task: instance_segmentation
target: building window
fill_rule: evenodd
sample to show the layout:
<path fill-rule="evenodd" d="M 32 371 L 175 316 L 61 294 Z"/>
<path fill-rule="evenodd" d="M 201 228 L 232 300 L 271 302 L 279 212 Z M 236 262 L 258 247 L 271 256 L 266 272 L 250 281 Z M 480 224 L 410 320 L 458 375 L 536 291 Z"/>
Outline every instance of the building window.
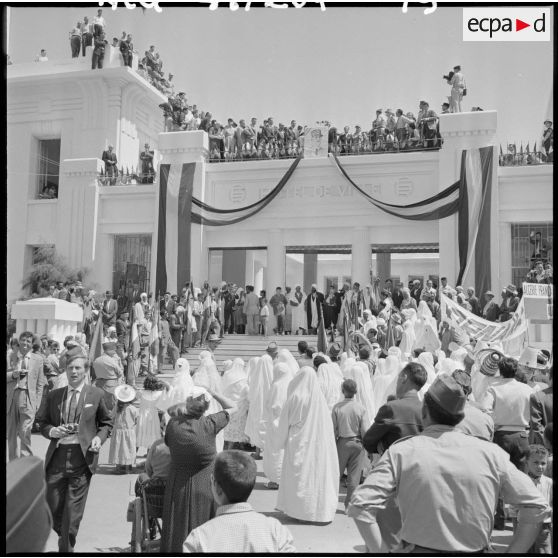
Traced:
<path fill-rule="evenodd" d="M 39 141 L 38 155 L 37 188 L 37 197 L 40 199 L 56 199 L 58 196 L 60 169 L 60 151 L 61 139 L 45 139 Z"/>
<path fill-rule="evenodd" d="M 143 292 L 149 292 L 150 284 L 151 258 L 151 250 L 152 238 L 150 234 L 145 235 L 115 235 L 114 240 L 113 283 L 112 289 L 115 294 L 122 293 L 130 297 L 133 292 L 136 288 Z"/>
<path fill-rule="evenodd" d="M 534 266 L 537 261 L 548 262 L 553 263 L 553 223 L 520 223 L 518 224 L 512 224 L 511 230 L 512 238 L 512 283 L 518 287 L 525 281 L 528 273 Z"/>

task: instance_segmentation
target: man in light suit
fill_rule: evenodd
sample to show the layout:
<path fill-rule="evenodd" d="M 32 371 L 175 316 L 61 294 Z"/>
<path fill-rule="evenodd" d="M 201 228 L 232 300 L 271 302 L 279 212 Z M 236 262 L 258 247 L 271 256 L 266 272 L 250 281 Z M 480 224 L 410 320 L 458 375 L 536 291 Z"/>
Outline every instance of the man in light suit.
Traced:
<path fill-rule="evenodd" d="M 40 405 L 46 380 L 43 370 L 44 359 L 42 355 L 31 352 L 33 341 L 33 332 L 22 332 L 19 338 L 19 350 L 11 354 L 7 375 L 7 415 L 6 419 L 7 425 L 8 453 L 9 460 L 32 455 L 31 444 L 31 431 L 37 409 Z M 18 436 L 20 440 L 20 450 L 18 454 L 17 442 Z"/>
<path fill-rule="evenodd" d="M 38 414 L 38 421 L 42 435 L 51 441 L 46 453 L 45 462 L 47 489 L 47 499 L 53 518 L 53 528 L 59 536 L 59 552 L 73 552 L 79 527 L 84 511 L 90 482 L 97 465 L 99 448 L 109 436 L 113 425 L 111 413 L 106 406 L 103 390 L 85 383 L 85 379 L 89 369 L 89 362 L 84 356 L 80 348 L 74 348 L 67 353 L 67 366 L 68 386 L 51 391 L 43 402 Z"/>

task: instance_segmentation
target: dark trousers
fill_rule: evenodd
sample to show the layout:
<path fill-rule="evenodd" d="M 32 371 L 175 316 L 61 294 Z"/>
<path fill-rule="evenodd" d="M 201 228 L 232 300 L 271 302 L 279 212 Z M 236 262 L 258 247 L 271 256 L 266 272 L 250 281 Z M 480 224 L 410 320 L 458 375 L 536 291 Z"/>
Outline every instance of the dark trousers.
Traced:
<path fill-rule="evenodd" d="M 92 61 L 92 69 L 102 69 L 103 67 L 104 55 L 104 49 L 101 53 L 96 49 L 93 50 Z"/>
<path fill-rule="evenodd" d="M 331 328 L 332 324 L 335 328 L 337 321 L 338 316 L 337 313 L 337 308 L 334 306 L 323 305 L 324 322 L 324 326 L 326 330 Z"/>
<path fill-rule="evenodd" d="M 284 327 L 284 318 L 285 318 L 284 314 L 279 314 L 275 316 L 276 318 L 276 332 L 280 334 L 283 333 Z"/>
<path fill-rule="evenodd" d="M 132 67 L 132 63 L 133 57 L 132 53 L 124 52 L 120 53 L 122 54 L 123 61 L 125 66 Z"/>
<path fill-rule="evenodd" d="M 91 46 L 92 46 L 93 42 L 93 37 L 92 33 L 84 33 L 82 36 L 82 56 L 86 56 L 86 47 Z"/>
<path fill-rule="evenodd" d="M 73 35 L 70 40 L 71 48 L 72 58 L 76 58 L 79 57 L 81 45 L 81 37 L 77 35 Z"/>
<path fill-rule="evenodd" d="M 232 334 L 234 331 L 234 317 L 232 308 L 228 307 L 230 308 L 225 307 L 224 317 L 225 323 L 223 330 L 223 332 L 226 328 L 227 333 Z"/>
<path fill-rule="evenodd" d="M 347 507 L 354 491 L 359 484 L 365 461 L 365 452 L 361 441 L 357 438 L 339 438 L 336 443 L 337 447 L 340 475 L 347 468 L 347 491 L 345 499 L 345 507 Z"/>
<path fill-rule="evenodd" d="M 529 444 L 527 431 L 510 431 L 500 430 L 495 432 L 493 441 L 510 455 L 510 460 L 519 470 L 521 467 L 521 460 L 528 450 Z M 505 512 L 503 499 L 499 497 L 497 505 L 495 523 L 495 529 L 502 528 L 505 521 Z"/>
<path fill-rule="evenodd" d="M 60 552 L 68 552 L 69 548 L 75 546 L 77 535 L 84 511 L 92 473 L 87 465 L 79 444 L 60 445 L 55 451 L 46 471 L 47 493 L 47 500 L 53 519 L 53 529 L 60 536 L 59 548 Z"/>

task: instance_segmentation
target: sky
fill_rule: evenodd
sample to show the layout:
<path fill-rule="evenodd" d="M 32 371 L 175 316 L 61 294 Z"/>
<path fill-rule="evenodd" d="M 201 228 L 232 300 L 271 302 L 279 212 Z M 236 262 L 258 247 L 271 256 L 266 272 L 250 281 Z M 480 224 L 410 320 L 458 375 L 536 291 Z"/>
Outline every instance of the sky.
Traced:
<path fill-rule="evenodd" d="M 549 42 L 488 43 L 462 41 L 462 7 L 440 7 L 432 14 L 424 16 L 422 7 L 411 8 L 403 15 L 400 2 L 390 7 L 327 7 L 326 12 L 316 8 L 278 10 L 253 6 L 250 12 L 229 10 L 227 1 L 217 11 L 209 11 L 208 4 L 195 7 L 164 7 L 162 12 L 124 9 L 123 3 L 113 12 L 108 4 L 104 8 L 108 38 L 119 37 L 124 30 L 133 35 L 134 47 L 142 53 L 154 44 L 164 62 L 163 70 L 174 74 L 177 91 L 184 90 L 190 103 L 210 112 L 221 122 L 256 116 L 260 122 L 269 116 L 287 125 L 293 119 L 302 124 L 312 124 L 319 120 L 328 120 L 338 127 L 359 125 L 369 130 L 377 108 L 398 108 L 417 114 L 419 101 L 425 99 L 437 112 L 449 94 L 449 87 L 441 77 L 460 63 L 467 83 L 464 110 L 475 106 L 498 111 L 498 141 L 504 146 L 510 143 L 540 142 L 544 119 L 552 119 L 553 71 L 553 44 Z M 92 21 L 96 6 L 11 8 L 8 51 L 14 64 L 32 61 L 42 48 L 46 49 L 50 60 L 70 58 L 69 30 L 87 14 Z"/>

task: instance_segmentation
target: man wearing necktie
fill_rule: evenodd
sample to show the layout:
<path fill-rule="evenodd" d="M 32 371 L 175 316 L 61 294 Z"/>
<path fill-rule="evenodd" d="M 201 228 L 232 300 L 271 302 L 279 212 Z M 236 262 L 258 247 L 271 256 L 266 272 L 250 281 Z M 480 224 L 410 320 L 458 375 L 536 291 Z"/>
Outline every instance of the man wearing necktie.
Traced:
<path fill-rule="evenodd" d="M 46 380 L 43 369 L 43 357 L 39 354 L 32 353 L 33 332 L 23 332 L 19 337 L 19 350 L 11 354 L 7 374 L 7 424 L 8 456 L 10 461 L 19 457 L 32 456 L 31 443 L 31 431 L 37 409 L 40 405 Z M 18 437 L 20 441 L 20 451 L 18 452 Z"/>
<path fill-rule="evenodd" d="M 42 435 L 51 441 L 45 459 L 45 465 L 47 488 L 47 499 L 53 519 L 53 528 L 59 537 L 59 552 L 73 552 L 80 523 L 84 512 L 90 481 L 97 465 L 99 448 L 110 434 L 113 424 L 112 416 L 106 405 L 103 390 L 85 383 L 85 379 L 89 368 L 89 361 L 84 357 L 81 348 L 74 348 L 67 352 L 66 368 L 68 386 L 54 390 L 44 399 L 37 417 Z"/>

